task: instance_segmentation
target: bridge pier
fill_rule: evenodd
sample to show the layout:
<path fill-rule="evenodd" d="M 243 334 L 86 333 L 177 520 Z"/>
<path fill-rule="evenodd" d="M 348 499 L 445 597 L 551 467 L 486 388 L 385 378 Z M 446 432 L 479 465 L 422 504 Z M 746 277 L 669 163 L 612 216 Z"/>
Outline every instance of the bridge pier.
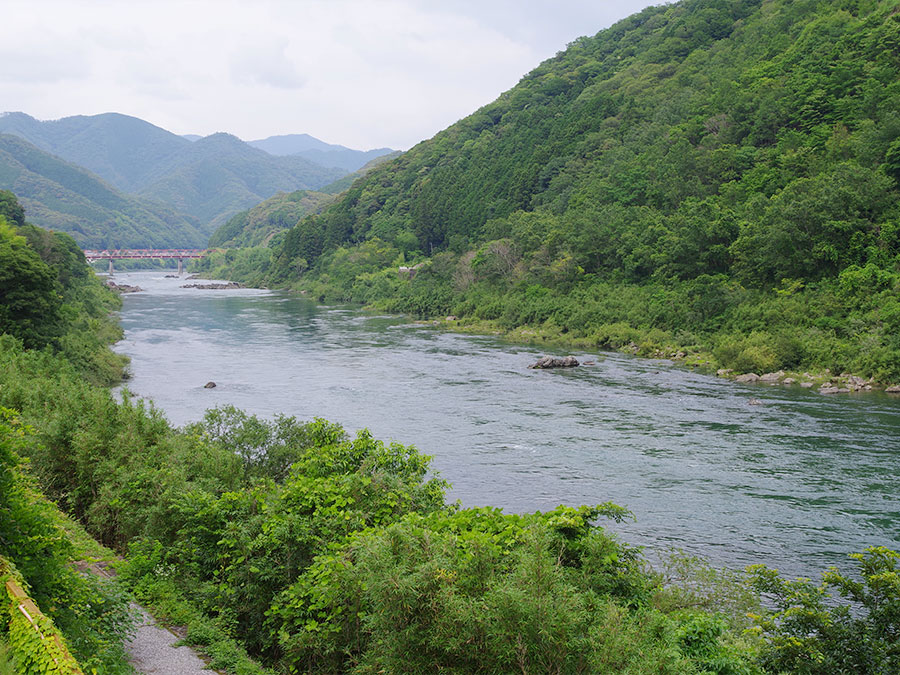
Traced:
<path fill-rule="evenodd" d="M 177 258 L 177 275 L 180 276 L 183 274 L 183 259 L 181 258 Z"/>
<path fill-rule="evenodd" d="M 113 260 L 111 257 L 109 260 L 108 271 L 108 275 L 113 277 L 114 273 Z"/>

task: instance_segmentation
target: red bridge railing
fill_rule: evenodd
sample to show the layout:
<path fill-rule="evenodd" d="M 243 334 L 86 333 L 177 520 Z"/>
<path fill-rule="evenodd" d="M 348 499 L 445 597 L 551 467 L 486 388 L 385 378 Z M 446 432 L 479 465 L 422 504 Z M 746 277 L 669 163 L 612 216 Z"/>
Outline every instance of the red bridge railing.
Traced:
<path fill-rule="evenodd" d="M 201 249 L 106 249 L 102 250 L 84 250 L 85 258 L 90 262 L 97 260 L 136 259 L 198 259 L 206 256 L 209 251 Z"/>

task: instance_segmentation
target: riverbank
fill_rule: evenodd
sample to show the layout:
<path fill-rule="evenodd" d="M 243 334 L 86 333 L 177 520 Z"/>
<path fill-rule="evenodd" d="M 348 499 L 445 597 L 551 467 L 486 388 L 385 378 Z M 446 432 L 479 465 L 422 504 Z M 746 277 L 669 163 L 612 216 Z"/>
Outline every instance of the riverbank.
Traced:
<path fill-rule="evenodd" d="M 533 283 L 524 278 L 479 278 L 478 266 L 470 257 L 445 253 L 412 268 L 384 266 L 397 252 L 389 248 L 380 256 L 362 254 L 372 246 L 341 250 L 322 258 L 316 267 L 289 281 L 272 280 L 246 264 L 244 258 L 256 260 L 264 251 L 236 251 L 229 265 L 203 261 L 216 276 L 290 290 L 322 303 L 350 303 L 419 320 L 446 323 L 447 316 L 454 316 L 453 329 L 500 336 L 517 342 L 620 351 L 651 358 L 670 358 L 713 373 L 724 371 L 727 376 L 785 374 L 783 378 L 831 393 L 892 389 L 900 379 L 900 303 L 892 289 L 883 286 L 869 290 L 853 270 L 839 278 L 802 283 L 788 280 L 773 289 L 747 288 L 723 275 L 690 281 L 674 279 L 639 284 L 598 280 L 590 275 L 577 275 L 565 283 Z"/>
<path fill-rule="evenodd" d="M 758 383 L 762 385 L 782 385 L 813 389 L 825 395 L 874 392 L 879 391 L 891 394 L 900 394 L 900 386 L 845 372 L 836 375 L 827 368 L 815 372 L 783 370 L 765 373 L 741 373 L 721 366 L 711 352 L 698 349 L 696 345 L 668 345 L 664 348 L 651 341 L 640 344 L 632 341 L 616 349 L 605 350 L 652 359 L 663 359 L 689 367 L 705 374 L 714 375 L 741 383 Z M 523 327 L 505 330 L 495 321 L 470 320 L 449 316 L 441 320 L 414 320 L 420 324 L 433 326 L 444 330 L 475 335 L 491 335 L 515 344 L 540 345 L 559 350 L 573 349 L 592 350 L 598 348 L 594 340 L 584 337 L 571 337 L 559 332 Z M 377 308 L 367 308 L 373 312 Z"/>

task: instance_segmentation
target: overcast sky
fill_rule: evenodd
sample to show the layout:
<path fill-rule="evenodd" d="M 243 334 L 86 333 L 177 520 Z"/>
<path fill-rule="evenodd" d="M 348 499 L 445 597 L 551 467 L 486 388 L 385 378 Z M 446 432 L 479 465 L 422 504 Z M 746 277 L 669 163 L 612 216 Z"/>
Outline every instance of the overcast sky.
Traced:
<path fill-rule="evenodd" d="M 647 0 L 243 0 L 4 0 L 2 13 L 4 27 L 0 48 L 0 110 L 22 111 L 40 119 L 114 111 L 139 117 L 178 134 L 226 131 L 248 140 L 289 133 L 308 133 L 325 141 L 362 149 L 385 147 L 407 149 L 512 88 L 523 75 L 581 35 L 591 35 L 654 2 Z"/>

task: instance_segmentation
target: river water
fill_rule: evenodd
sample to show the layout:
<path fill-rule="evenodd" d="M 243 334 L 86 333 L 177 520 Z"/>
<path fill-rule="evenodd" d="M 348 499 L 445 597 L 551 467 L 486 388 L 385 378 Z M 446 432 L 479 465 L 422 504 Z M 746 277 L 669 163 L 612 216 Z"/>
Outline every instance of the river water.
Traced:
<path fill-rule="evenodd" d="M 466 506 L 493 505 L 515 513 L 611 501 L 631 509 L 637 521 L 617 528 L 624 539 L 655 551 L 674 546 L 735 568 L 760 561 L 793 576 L 817 577 L 827 565 L 847 566 L 847 554 L 875 544 L 900 549 L 900 398 L 882 394 L 825 396 L 799 388 L 737 384 L 666 362 L 609 353 L 574 353 L 596 364 L 567 370 L 533 371 L 526 367 L 544 353 L 538 347 L 507 344 L 493 337 L 463 335 L 346 308 L 318 306 L 302 298 L 275 291 L 182 289 L 185 281 L 154 272 L 117 273 L 116 282 L 140 285 L 146 292 L 125 296 L 121 319 L 126 338 L 116 348 L 131 357 L 131 392 L 151 399 L 176 426 L 200 419 L 208 407 L 230 404 L 267 418 L 281 412 L 304 420 L 322 416 L 352 431 L 368 427 L 376 437 L 414 445 L 434 458 L 433 467 L 454 486 L 448 496 Z"/>

